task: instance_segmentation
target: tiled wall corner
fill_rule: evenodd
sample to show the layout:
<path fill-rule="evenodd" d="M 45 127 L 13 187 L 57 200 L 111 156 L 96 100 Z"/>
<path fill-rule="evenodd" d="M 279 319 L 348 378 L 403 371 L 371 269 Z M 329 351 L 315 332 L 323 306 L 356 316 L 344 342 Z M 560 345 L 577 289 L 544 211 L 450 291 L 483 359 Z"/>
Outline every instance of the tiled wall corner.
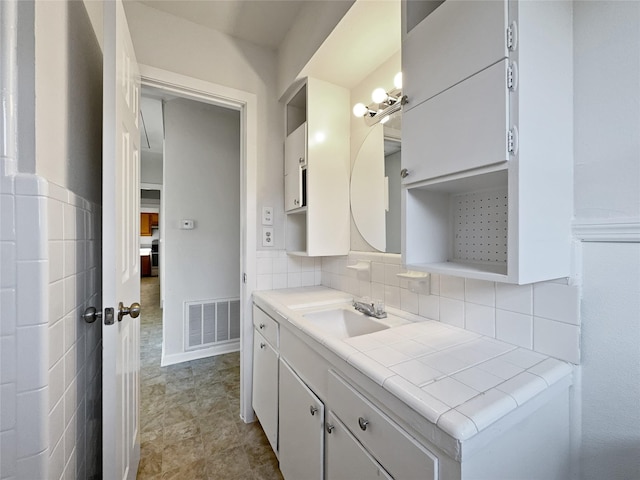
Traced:
<path fill-rule="evenodd" d="M 256 259 L 257 267 L 257 290 L 266 290 L 320 285 L 321 281 L 321 259 L 312 257 L 289 256 L 284 250 L 258 250 Z"/>
<path fill-rule="evenodd" d="M 99 322 L 88 324 L 79 317 L 87 306 L 101 307 L 100 233 L 101 215 L 100 207 L 55 184 L 50 184 L 50 192 L 47 203 L 49 229 L 47 245 L 50 265 L 47 286 L 51 300 L 48 306 L 48 330 L 49 352 L 47 367 L 50 394 L 47 407 L 49 424 L 49 460 L 50 478 L 88 478 L 99 473 L 101 467 L 95 454 L 100 448 L 101 434 L 97 435 L 101 412 L 94 407 L 101 399 L 101 326 Z"/>
<path fill-rule="evenodd" d="M 0 188 L 2 216 L 0 220 L 0 253 L 2 264 L 0 341 L 2 349 L 0 376 L 0 386 L 2 409 L 0 429 L 0 441 L 3 456 L 0 469 L 0 478 L 43 478 L 47 476 L 48 422 L 46 411 L 48 392 L 47 364 L 48 354 L 47 330 L 48 290 L 45 285 L 48 274 L 48 262 L 46 248 L 46 235 L 47 227 L 46 210 L 47 182 L 34 175 L 12 173 L 9 177 L 3 174 Z"/>
<path fill-rule="evenodd" d="M 436 274 L 430 275 L 428 289 L 417 293 L 410 291 L 407 280 L 399 279 L 395 274 L 407 271 L 401 267 L 401 255 L 363 252 L 352 252 L 346 257 L 323 257 L 322 262 L 322 285 L 347 292 L 358 297 L 365 296 L 382 300 L 389 306 L 463 328 L 483 335 L 501 340 L 573 363 L 580 363 L 580 287 L 564 279 L 560 279 L 528 285 L 514 285 Z M 371 266 L 370 271 L 366 275 L 346 267 L 360 260 L 369 261 Z"/>

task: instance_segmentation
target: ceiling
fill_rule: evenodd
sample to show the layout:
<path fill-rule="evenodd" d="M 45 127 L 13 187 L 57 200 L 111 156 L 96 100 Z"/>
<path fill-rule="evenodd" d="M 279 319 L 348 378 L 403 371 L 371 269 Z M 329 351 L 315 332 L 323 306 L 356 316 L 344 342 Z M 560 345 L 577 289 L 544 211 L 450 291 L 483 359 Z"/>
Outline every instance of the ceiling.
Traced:
<path fill-rule="evenodd" d="M 400 50 L 400 0 L 358 0 L 352 5 L 343 18 L 300 73 L 300 76 L 312 76 L 351 89 L 357 85 L 383 62 Z M 142 4 L 243 40 L 277 50 L 303 7 L 313 2 L 342 1 L 338 0 L 137 0 Z M 148 152 L 161 153 L 163 133 L 161 99 L 167 99 L 163 92 L 152 92 L 146 89 L 141 105 L 143 125 L 146 135 L 143 139 L 142 150 Z"/>
<path fill-rule="evenodd" d="M 224 33 L 228 35 L 276 50 L 282 42 L 303 5 L 313 1 L 328 1 L 326 0 L 138 0 L 143 4 L 198 24 Z"/>

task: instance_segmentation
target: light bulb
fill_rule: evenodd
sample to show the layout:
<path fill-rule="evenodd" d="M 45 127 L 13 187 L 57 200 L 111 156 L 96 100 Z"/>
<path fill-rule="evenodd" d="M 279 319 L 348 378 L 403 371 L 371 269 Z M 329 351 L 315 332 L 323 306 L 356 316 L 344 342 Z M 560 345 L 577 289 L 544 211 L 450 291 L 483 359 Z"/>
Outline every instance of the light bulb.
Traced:
<path fill-rule="evenodd" d="M 382 88 L 376 88 L 372 93 L 371 97 L 374 102 L 377 103 L 382 103 L 386 101 L 388 97 L 386 91 Z"/>
<path fill-rule="evenodd" d="M 365 105 L 361 103 L 357 103 L 353 108 L 353 112 L 354 116 L 358 117 L 362 117 L 367 113 L 368 109 Z"/>
<path fill-rule="evenodd" d="M 394 80 L 394 85 L 396 89 L 402 89 L 402 72 L 399 72 L 395 75 Z"/>

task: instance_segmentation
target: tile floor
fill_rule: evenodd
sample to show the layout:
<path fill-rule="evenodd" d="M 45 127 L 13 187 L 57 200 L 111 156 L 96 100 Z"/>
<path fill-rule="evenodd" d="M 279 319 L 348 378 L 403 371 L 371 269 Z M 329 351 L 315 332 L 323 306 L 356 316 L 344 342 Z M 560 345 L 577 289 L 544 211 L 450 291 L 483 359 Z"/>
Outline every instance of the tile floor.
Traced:
<path fill-rule="evenodd" d="M 282 479 L 276 458 L 258 422 L 246 424 L 239 418 L 239 353 L 233 353 L 160 368 L 162 332 L 158 277 L 143 277 L 141 284 L 141 303 L 143 307 L 141 318 L 141 399 L 140 414 L 141 436 L 141 457 L 137 479 L 226 480 L 236 479 L 251 480 Z"/>

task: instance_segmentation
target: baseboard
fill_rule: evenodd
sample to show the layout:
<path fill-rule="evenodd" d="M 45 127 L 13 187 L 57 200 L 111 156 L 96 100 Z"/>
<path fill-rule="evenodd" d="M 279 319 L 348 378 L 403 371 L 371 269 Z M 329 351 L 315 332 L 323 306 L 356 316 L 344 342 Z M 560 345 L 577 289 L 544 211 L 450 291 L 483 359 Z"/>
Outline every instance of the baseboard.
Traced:
<path fill-rule="evenodd" d="M 232 342 L 201 349 L 174 354 L 167 355 L 163 354 L 161 360 L 161 365 L 162 367 L 166 366 L 213 356 L 236 352 L 240 350 L 240 340 Z"/>

